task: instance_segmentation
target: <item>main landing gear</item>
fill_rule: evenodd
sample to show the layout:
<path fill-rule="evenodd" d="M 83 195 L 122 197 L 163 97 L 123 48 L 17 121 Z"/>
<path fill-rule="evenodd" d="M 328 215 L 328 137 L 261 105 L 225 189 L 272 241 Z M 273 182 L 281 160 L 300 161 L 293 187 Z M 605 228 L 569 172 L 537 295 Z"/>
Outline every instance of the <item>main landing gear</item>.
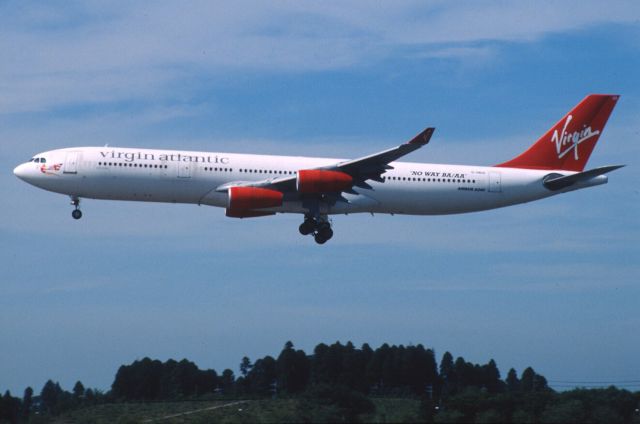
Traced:
<path fill-rule="evenodd" d="M 299 228 L 299 232 L 303 235 L 313 234 L 316 243 L 323 244 L 333 237 L 333 230 L 331 229 L 331 225 L 328 221 L 326 215 L 315 218 L 311 216 L 307 215 L 304 221 Z"/>
<path fill-rule="evenodd" d="M 79 210 L 80 199 L 78 198 L 73 197 L 71 200 L 71 204 L 76 208 L 72 211 L 72 217 L 77 220 L 81 218 L 82 217 L 82 213 L 80 209 Z"/>

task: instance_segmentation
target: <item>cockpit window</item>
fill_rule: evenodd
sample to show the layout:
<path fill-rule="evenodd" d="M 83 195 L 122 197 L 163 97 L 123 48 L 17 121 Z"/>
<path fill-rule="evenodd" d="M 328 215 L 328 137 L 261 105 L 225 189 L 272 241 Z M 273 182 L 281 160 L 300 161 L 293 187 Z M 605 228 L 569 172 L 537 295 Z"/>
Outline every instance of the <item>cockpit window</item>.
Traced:
<path fill-rule="evenodd" d="M 41 158 L 40 161 L 40 163 L 46 163 L 46 159 L 45 158 Z"/>
<path fill-rule="evenodd" d="M 35 160 L 35 158 L 32 158 L 28 161 L 30 162 L 34 162 Z"/>

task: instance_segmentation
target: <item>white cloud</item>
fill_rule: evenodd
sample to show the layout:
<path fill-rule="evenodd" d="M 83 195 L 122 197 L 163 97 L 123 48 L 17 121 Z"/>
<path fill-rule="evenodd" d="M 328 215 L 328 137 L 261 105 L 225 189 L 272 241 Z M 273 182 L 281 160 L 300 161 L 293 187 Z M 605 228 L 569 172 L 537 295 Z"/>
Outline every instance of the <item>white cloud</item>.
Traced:
<path fill-rule="evenodd" d="M 41 110 L 56 106 L 87 102 L 103 102 L 164 96 L 163 91 L 196 75 L 214 76 L 239 70 L 296 71 L 319 71 L 349 67 L 403 54 L 437 58 L 448 57 L 486 58 L 496 54 L 489 43 L 511 41 L 530 41 L 548 34 L 572 31 L 596 24 L 633 22 L 640 14 L 640 7 L 637 2 L 519 2 L 399 2 L 373 4 L 369 1 L 306 3 L 282 1 L 276 3 L 246 1 L 229 3 L 195 2 L 187 6 L 175 2 L 87 4 L 55 5 L 36 3 L 21 6 L 9 5 L 0 6 L 0 50 L 4 59 L 0 64 L 0 113 Z"/>

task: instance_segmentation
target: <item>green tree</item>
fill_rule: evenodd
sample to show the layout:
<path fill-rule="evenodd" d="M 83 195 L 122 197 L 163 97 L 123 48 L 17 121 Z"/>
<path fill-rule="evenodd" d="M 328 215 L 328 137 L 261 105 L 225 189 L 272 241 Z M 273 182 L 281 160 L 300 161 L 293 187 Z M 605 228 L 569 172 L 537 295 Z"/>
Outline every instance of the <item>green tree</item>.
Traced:
<path fill-rule="evenodd" d="M 34 391 L 31 387 L 27 387 L 24 392 L 23 400 L 22 405 L 22 416 L 24 421 L 26 421 L 30 414 L 33 403 L 33 395 Z"/>
<path fill-rule="evenodd" d="M 289 393 L 298 393 L 304 390 L 307 386 L 310 379 L 310 375 L 311 367 L 309 359 L 303 350 L 295 350 L 292 342 L 288 341 L 281 352 L 277 359 L 277 374 L 278 386 L 283 390 Z"/>
<path fill-rule="evenodd" d="M 447 396 L 452 393 L 455 389 L 455 377 L 454 364 L 453 357 L 451 353 L 447 351 L 444 354 L 441 360 L 439 370 L 439 374 L 442 386 L 441 391 L 443 396 Z"/>
<path fill-rule="evenodd" d="M 277 375 L 276 368 L 277 368 L 276 361 L 272 356 L 267 356 L 256 361 L 246 378 L 247 380 L 247 387 L 249 392 L 263 395 L 270 394 Z"/>
<path fill-rule="evenodd" d="M 496 363 L 492 358 L 487 365 L 482 367 L 482 386 L 486 388 L 490 393 L 498 393 L 502 391 L 504 386 L 500 378 L 500 373 Z"/>
<path fill-rule="evenodd" d="M 43 406 L 46 412 L 53 414 L 56 414 L 58 411 L 58 404 L 62 395 L 62 390 L 58 383 L 54 383 L 52 380 L 48 380 L 43 387 L 40 394 Z"/>
<path fill-rule="evenodd" d="M 534 383 L 535 373 L 531 367 L 527 367 L 523 372 L 521 377 L 520 386 L 522 391 L 529 392 L 533 391 L 534 387 Z"/>
<path fill-rule="evenodd" d="M 514 368 L 511 368 L 508 372 L 506 380 L 507 390 L 510 392 L 517 392 L 520 388 L 520 382 L 517 376 L 517 374 Z"/>
<path fill-rule="evenodd" d="M 74 400 L 79 401 L 84 398 L 85 393 L 85 389 L 83 385 L 80 381 L 77 381 L 74 386 L 72 391 Z"/>
<path fill-rule="evenodd" d="M 522 391 L 527 392 L 536 392 L 548 390 L 548 386 L 547 381 L 542 375 L 538 375 L 530 366 L 523 371 L 520 382 L 520 387 Z"/>
<path fill-rule="evenodd" d="M 233 371 L 230 369 L 225 369 L 222 374 L 219 382 L 220 388 L 224 394 L 228 394 L 232 393 L 234 387 L 235 379 Z"/>
<path fill-rule="evenodd" d="M 240 366 L 241 375 L 246 378 L 248 373 L 251 371 L 253 365 L 252 364 L 250 360 L 246 355 L 242 359 Z"/>
<path fill-rule="evenodd" d="M 20 400 L 11 396 L 10 391 L 7 390 L 4 395 L 5 396 L 0 397 L 0 422 L 5 420 L 11 423 L 17 423 L 20 411 Z"/>

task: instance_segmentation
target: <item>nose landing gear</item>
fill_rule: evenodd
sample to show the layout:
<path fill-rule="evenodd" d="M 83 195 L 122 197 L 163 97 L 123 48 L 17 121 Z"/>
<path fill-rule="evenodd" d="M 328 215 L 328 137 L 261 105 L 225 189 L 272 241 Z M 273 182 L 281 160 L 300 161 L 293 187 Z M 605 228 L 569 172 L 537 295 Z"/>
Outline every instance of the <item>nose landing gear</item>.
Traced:
<path fill-rule="evenodd" d="M 321 215 L 317 217 L 313 217 L 307 214 L 303 223 L 299 227 L 299 232 L 303 235 L 313 234 L 316 243 L 323 244 L 332 238 L 333 234 L 333 231 L 326 215 Z"/>
<path fill-rule="evenodd" d="M 75 208 L 72 212 L 72 217 L 77 220 L 81 218 L 82 217 L 82 213 L 80 209 L 79 210 L 80 199 L 75 197 L 71 199 L 71 203 Z"/>

